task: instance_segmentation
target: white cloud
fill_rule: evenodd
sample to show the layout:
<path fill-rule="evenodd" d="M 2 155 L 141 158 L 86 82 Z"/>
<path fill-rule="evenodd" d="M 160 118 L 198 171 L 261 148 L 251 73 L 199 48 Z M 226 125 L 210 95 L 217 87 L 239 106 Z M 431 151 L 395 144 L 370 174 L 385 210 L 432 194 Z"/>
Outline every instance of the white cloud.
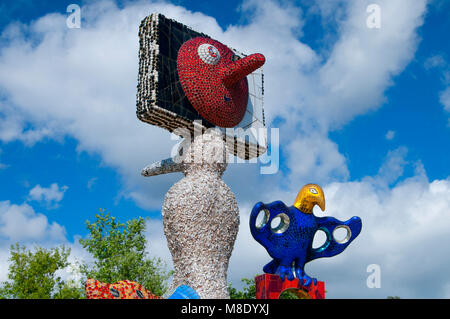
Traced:
<path fill-rule="evenodd" d="M 329 139 L 318 134 L 305 135 L 306 134 L 288 144 L 286 148 L 287 152 L 292 155 L 288 156 L 287 166 L 290 168 L 290 180 L 313 180 L 318 183 L 322 183 L 331 180 L 347 180 L 349 173 L 346 164 L 346 159 L 339 151 L 337 145 Z"/>
<path fill-rule="evenodd" d="M 166 238 L 164 234 L 164 230 L 162 220 L 158 219 L 149 219 L 146 223 L 147 252 L 149 253 L 149 256 L 157 256 L 164 260 L 169 268 L 173 270 L 173 266 L 169 249 L 168 250 L 167 242 Z"/>
<path fill-rule="evenodd" d="M 8 278 L 9 258 L 10 257 L 8 248 L 5 244 L 5 247 L 1 247 L 0 245 L 0 282 L 3 282 L 7 280 Z"/>
<path fill-rule="evenodd" d="M 366 9 L 370 1 L 350 1 L 347 6 L 347 18 L 341 22 L 339 39 L 335 44 L 328 59 L 317 71 L 317 76 L 313 76 L 308 86 L 299 88 L 306 97 L 308 112 L 314 115 L 323 126 L 338 127 L 352 119 L 356 116 L 377 108 L 384 102 L 384 90 L 392 84 L 392 77 L 400 73 L 411 60 L 418 44 L 417 29 L 423 22 L 426 7 L 426 1 L 378 1 L 381 11 L 382 27 L 378 29 L 369 29 L 366 24 L 367 14 Z"/>
<path fill-rule="evenodd" d="M 52 183 L 48 188 L 42 187 L 39 184 L 30 190 L 28 196 L 30 200 L 32 200 L 46 203 L 50 207 L 54 207 L 63 199 L 64 195 L 68 188 L 68 186 L 63 186 L 59 187 L 57 183 Z"/>
<path fill-rule="evenodd" d="M 36 213 L 32 207 L 26 203 L 20 205 L 12 204 L 8 201 L 2 201 L 0 204 L 0 237 L 11 242 L 20 241 L 44 241 L 48 240 L 55 241 L 65 241 L 65 228 L 57 223 L 54 222 L 50 223 L 45 215 L 38 213 Z"/>
<path fill-rule="evenodd" d="M 443 91 L 441 92 L 440 97 L 440 101 L 444 108 L 447 112 L 450 112 L 450 87 L 448 87 Z"/>
<path fill-rule="evenodd" d="M 388 130 L 385 136 L 386 139 L 389 140 L 393 140 L 395 138 L 396 132 L 392 130 Z"/>
<path fill-rule="evenodd" d="M 10 166 L 6 164 L 0 162 L 0 170 L 5 169 Z M 0 149 L 0 156 L 2 153 L 2 149 Z"/>
<path fill-rule="evenodd" d="M 123 178 L 123 196 L 131 198 L 145 208 L 161 208 L 164 193 L 181 174 L 174 174 L 143 179 L 139 170 L 150 162 L 169 156 L 171 147 L 170 134 L 158 128 L 139 122 L 134 114 L 138 60 L 138 27 L 142 18 L 155 11 L 194 27 L 246 53 L 261 52 L 266 56 L 265 75 L 265 106 L 268 125 L 275 119 L 283 123 L 279 136 L 287 169 L 274 176 L 260 176 L 257 165 L 231 165 L 223 177 L 236 194 L 241 208 L 241 228 L 230 265 L 230 278 L 237 287 L 241 277 L 250 277 L 259 272 L 268 259 L 264 249 L 251 238 L 247 223 L 251 204 L 259 200 L 270 201 L 278 199 L 291 203 L 299 187 L 311 181 L 323 183 L 327 199 L 327 213 L 343 220 L 357 214 L 363 218 L 363 232 L 341 256 L 312 262 L 306 269 L 310 274 L 326 281 L 330 297 L 385 297 L 389 295 L 419 297 L 439 292 L 443 282 L 450 283 L 450 277 L 436 278 L 449 260 L 439 249 L 438 243 L 448 240 L 445 230 L 449 225 L 446 214 L 449 209 L 449 180 L 428 181 L 419 163 L 414 177 L 395 184 L 404 171 L 406 150 L 402 148 L 391 152 L 377 176 L 348 182 L 349 174 L 345 157 L 328 137 L 329 131 L 343 126 L 357 116 L 380 107 L 385 100 L 384 93 L 414 56 L 419 40 L 417 29 L 422 25 L 427 1 L 381 0 L 382 29 L 367 29 L 366 24 L 366 7 L 371 1 L 354 0 L 346 2 L 318 2 L 324 25 L 330 23 L 336 26 L 337 33 L 333 43 L 325 45 L 323 52 L 317 52 L 300 40 L 304 23 L 301 10 L 291 5 L 280 6 L 274 2 L 244 1 L 241 14 L 249 19 L 246 25 L 231 25 L 222 31 L 214 18 L 165 3 L 150 4 L 146 2 L 129 3 L 120 9 L 108 1 L 88 4 L 82 7 L 83 24 L 80 30 L 66 29 L 64 14 L 47 15 L 28 25 L 14 24 L 3 35 L 6 44 L 0 51 L 0 89 L 7 97 L 0 113 L 0 141 L 20 140 L 29 145 L 46 138 L 59 139 L 66 134 L 78 140 L 78 150 L 99 153 L 105 164 L 117 169 Z M 150 251 L 170 261 L 160 221 L 152 220 L 149 227 Z M 382 290 L 369 290 L 365 285 L 367 264 L 376 263 L 382 267 Z M 36 219 L 36 231 L 51 228 L 39 214 L 24 215 L 23 211 L 34 212 L 27 204 L 15 208 L 24 221 Z M 9 221 L 4 231 L 12 236 L 15 222 Z M 433 284 L 438 289 L 421 289 Z"/>
<path fill-rule="evenodd" d="M 424 66 L 426 70 L 434 69 L 438 70 L 441 76 L 441 82 L 445 85 L 445 89 L 439 92 L 439 101 L 444 108 L 446 112 L 450 113 L 450 67 L 443 55 L 439 54 L 435 54 L 430 57 L 425 61 Z M 448 121 L 448 125 L 450 128 L 450 117 Z"/>
<path fill-rule="evenodd" d="M 421 165 L 417 165 L 414 176 L 396 184 L 390 189 L 387 184 L 392 180 L 386 180 L 384 175 L 390 167 L 395 175 L 399 172 L 398 164 L 406 154 L 406 150 L 401 149 L 391 152 L 380 170 L 381 174 L 359 181 L 329 183 L 324 188 L 327 205 L 326 211 L 314 210 L 317 216 L 332 216 L 344 221 L 355 215 L 362 217 L 363 229 L 358 238 L 340 255 L 313 261 L 306 266 L 306 273 L 326 282 L 327 298 L 385 298 L 391 295 L 397 295 L 403 298 L 445 298 L 450 282 L 450 276 L 446 270 L 450 260 L 442 244 L 450 240 L 450 214 L 450 179 L 429 182 Z M 240 278 L 244 277 L 251 278 L 256 274 L 262 273 L 262 268 L 270 259 L 264 248 L 252 238 L 248 225 L 250 206 L 241 206 L 241 225 L 234 251 L 230 262 L 229 277 L 235 287 L 241 287 Z M 381 268 L 381 289 L 369 289 L 366 285 L 366 280 L 369 274 L 365 270 L 369 264 L 378 264 Z M 292 190 L 281 199 L 290 206 L 295 197 L 296 192 Z M 280 199 L 277 193 L 268 202 Z M 411 165 L 405 161 L 402 165 Z"/>
<path fill-rule="evenodd" d="M 338 37 L 334 45 L 321 52 L 315 52 L 306 44 L 299 41 L 296 35 L 301 34 L 303 25 L 301 11 L 271 5 L 259 5 L 254 1 L 250 1 L 243 7 L 253 13 L 248 25 L 228 27 L 222 36 L 235 47 L 249 47 L 248 52 L 262 51 L 268 61 L 264 67 L 265 75 L 265 94 L 266 118 L 270 121 L 278 117 L 283 119 L 280 131 L 280 142 L 289 171 L 289 182 L 297 180 L 313 180 L 319 182 L 334 180 L 346 180 L 349 175 L 346 159 L 339 151 L 338 146 L 328 138 L 328 131 L 341 127 L 356 116 L 378 108 L 385 101 L 384 92 L 392 83 L 392 78 L 403 70 L 413 57 L 419 41 L 416 31 L 421 26 L 426 9 L 426 1 L 419 1 L 412 3 L 405 1 L 379 1 L 383 22 L 381 29 L 368 29 L 366 23 L 366 8 L 370 1 L 353 1 L 337 3 L 330 8 L 328 4 L 320 1 L 321 10 L 327 14 L 326 21 L 339 21 Z M 270 21 L 269 25 L 264 25 L 263 21 Z"/>
<path fill-rule="evenodd" d="M 67 29 L 64 14 L 49 14 L 27 25 L 14 23 L 2 34 L 6 44 L 0 51 L 0 86 L 7 97 L 1 119 L 0 139 L 5 142 L 19 139 L 30 145 L 43 138 L 60 138 L 66 134 L 78 139 L 78 150 L 98 153 L 106 164 L 116 168 L 122 174 L 124 186 L 123 196 L 133 198 L 139 205 L 150 208 L 157 208 L 163 195 L 177 177 L 152 178 L 151 182 L 139 176 L 140 169 L 149 163 L 167 157 L 174 142 L 170 142 L 169 133 L 138 121 L 135 115 L 136 80 L 138 63 L 138 27 L 141 19 L 150 13 L 157 11 L 202 31 L 246 53 L 261 52 L 266 56 L 265 75 L 266 119 L 270 122 L 278 116 L 285 120 L 282 146 L 292 151 L 297 144 L 309 145 L 311 136 L 325 142 L 326 149 L 315 147 L 310 151 L 307 165 L 313 164 L 321 178 L 330 172 L 344 180 L 348 175 L 345 160 L 334 143 L 328 140 L 328 129 L 341 125 L 358 115 L 378 107 L 383 100 L 383 92 L 391 83 L 391 77 L 399 73 L 412 58 L 417 44 L 416 28 L 421 26 L 426 0 L 412 2 L 404 1 L 380 1 L 384 26 L 378 30 L 367 29 L 365 22 L 367 1 L 353 1 L 337 10 L 326 10 L 327 20 L 333 20 L 330 16 L 339 14 L 339 36 L 334 46 L 324 52 L 316 52 L 300 40 L 304 23 L 301 10 L 293 5 L 285 4 L 281 6 L 275 2 L 244 1 L 240 13 L 250 21 L 244 25 L 231 25 L 222 31 L 215 19 L 171 4 L 142 2 L 130 3 L 120 9 L 110 1 L 86 4 L 82 9 L 83 23 L 82 29 Z M 299 157 L 297 152 L 288 152 L 288 160 L 292 163 Z M 328 151 L 332 156 L 324 156 Z"/>
<path fill-rule="evenodd" d="M 0 51 L 1 78 L 0 87 L 7 96 L 7 107 L 1 112 L 0 139 L 4 142 L 20 140 L 31 145 L 44 136 L 59 139 L 66 134 L 78 139 L 78 150 L 99 153 L 105 164 L 117 169 L 124 178 L 124 196 L 131 196 L 132 192 L 140 192 L 145 201 L 138 203 L 154 208 L 158 202 L 151 199 L 161 197 L 168 188 L 170 181 L 164 180 L 160 184 L 150 183 L 140 176 L 140 170 L 149 163 L 170 156 L 170 134 L 164 130 L 138 121 L 135 114 L 135 103 L 138 60 L 138 28 L 141 20 L 151 12 L 158 11 L 175 18 L 185 17 L 184 22 L 203 29 L 205 24 L 210 25 L 213 19 L 197 13 L 191 13 L 180 7 L 164 4 L 149 4 L 145 2 L 131 4 L 122 9 L 117 8 L 110 0 L 82 6 L 84 26 L 80 29 L 67 29 L 64 14 L 49 14 L 27 25 L 12 25 L 3 35 L 6 44 Z"/>
<path fill-rule="evenodd" d="M 83 248 L 79 241 L 81 237 L 76 235 L 72 244 L 72 242 L 65 244 L 65 247 L 70 249 L 70 254 L 68 257 L 68 261 L 69 265 L 66 267 L 57 271 L 55 275 L 60 277 L 63 280 L 69 283 L 79 287 L 83 285 L 82 279 L 84 279 L 81 273 L 80 269 L 80 265 L 85 264 L 91 265 L 94 261 L 93 257 L 87 250 Z"/>
<path fill-rule="evenodd" d="M 83 284 L 79 281 L 82 277 L 79 270 L 78 265 L 85 262 L 91 263 L 93 259 L 91 255 L 80 245 L 78 236 L 75 236 L 73 243 L 69 242 L 57 237 L 50 240 L 47 238 L 37 238 L 25 240 L 23 238 L 20 242 L 20 245 L 25 247 L 29 251 L 34 252 L 37 247 L 40 247 L 49 250 L 57 247 L 61 247 L 61 244 L 64 244 L 64 247 L 70 249 L 70 254 L 68 257 L 69 266 L 57 271 L 55 275 L 66 281 L 71 280 L 76 284 Z M 6 240 L 7 241 L 0 241 L 0 283 L 8 280 L 8 272 L 10 264 L 10 242 Z"/>
<path fill-rule="evenodd" d="M 380 184 L 386 185 L 390 185 L 398 180 L 398 178 L 402 176 L 404 172 L 404 168 L 407 163 L 405 159 L 408 151 L 406 147 L 401 147 L 391 151 L 389 151 L 385 160 L 385 161 L 378 171 L 378 175 L 374 178 L 374 182 Z"/>
<path fill-rule="evenodd" d="M 425 60 L 424 65 L 425 69 L 428 70 L 435 68 L 443 68 L 448 66 L 446 61 L 442 54 L 436 54 L 431 56 Z"/>
<path fill-rule="evenodd" d="M 443 106 L 445 111 L 448 113 L 450 113 L 450 86 L 448 86 L 444 91 L 440 92 L 439 98 L 440 102 Z M 450 117 L 448 120 L 448 127 L 450 127 Z"/>
<path fill-rule="evenodd" d="M 51 136 L 55 139 L 59 139 L 60 136 L 46 127 L 25 128 L 26 122 L 22 115 L 14 108 L 9 105 L 0 102 L 0 141 L 8 143 L 15 140 L 19 140 L 28 146 L 33 146 L 37 142 Z"/>
<path fill-rule="evenodd" d="M 92 177 L 92 178 L 88 180 L 87 184 L 87 188 L 90 190 L 92 190 L 93 186 L 94 187 L 98 180 L 98 177 Z"/>
<path fill-rule="evenodd" d="M 443 255 L 438 243 L 449 240 L 448 229 L 450 221 L 446 212 L 450 211 L 450 180 L 437 180 L 430 183 L 420 175 L 395 186 L 391 192 L 379 191 L 370 182 L 350 183 L 336 183 L 327 187 L 329 214 L 343 218 L 348 218 L 350 214 L 360 215 L 363 220 L 363 230 L 360 237 L 356 239 L 353 247 L 349 247 L 349 252 L 334 262 L 324 263 L 318 270 L 331 285 L 336 284 L 336 289 L 330 289 L 337 298 L 341 294 L 353 297 L 385 297 L 389 295 L 396 295 L 406 298 L 441 298 L 443 286 L 450 282 L 450 277 L 446 275 L 442 268 L 450 262 L 447 256 Z M 365 270 L 368 265 L 373 263 L 381 266 L 382 284 L 381 289 L 369 289 L 363 286 L 368 275 Z M 333 275 L 333 268 L 338 272 Z M 345 282 L 349 288 L 343 287 Z"/>

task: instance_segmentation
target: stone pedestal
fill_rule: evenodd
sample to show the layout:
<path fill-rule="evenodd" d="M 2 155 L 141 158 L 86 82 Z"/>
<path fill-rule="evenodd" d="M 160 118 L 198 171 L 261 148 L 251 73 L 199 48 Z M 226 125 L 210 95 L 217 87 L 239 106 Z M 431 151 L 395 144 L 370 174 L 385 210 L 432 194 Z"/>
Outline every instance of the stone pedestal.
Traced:
<path fill-rule="evenodd" d="M 312 283 L 309 287 L 303 287 L 297 278 L 291 281 L 285 279 L 283 282 L 278 275 L 270 274 L 263 274 L 255 278 L 256 292 L 256 299 L 278 299 L 282 292 L 286 290 L 289 290 L 296 294 L 301 299 L 325 299 L 325 287 L 324 282 L 318 281 L 316 286 Z"/>

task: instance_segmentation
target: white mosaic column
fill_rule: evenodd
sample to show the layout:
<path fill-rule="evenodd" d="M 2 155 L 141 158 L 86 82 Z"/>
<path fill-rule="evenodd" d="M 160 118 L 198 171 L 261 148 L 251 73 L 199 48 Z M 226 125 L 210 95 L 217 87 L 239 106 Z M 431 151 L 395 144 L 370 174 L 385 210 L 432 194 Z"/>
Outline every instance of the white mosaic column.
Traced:
<path fill-rule="evenodd" d="M 234 195 L 230 188 L 225 184 L 221 177 L 227 166 L 226 160 L 227 154 L 226 146 L 221 135 L 214 131 L 198 136 L 184 151 L 180 167 L 186 176 L 173 185 L 166 194 L 162 210 L 164 229 L 174 266 L 174 272 L 173 281 L 169 291 L 173 291 L 176 287 L 185 284 L 195 289 L 201 298 L 214 299 L 222 299 L 229 298 L 227 286 L 227 271 L 239 225 L 239 215 L 237 203 Z"/>

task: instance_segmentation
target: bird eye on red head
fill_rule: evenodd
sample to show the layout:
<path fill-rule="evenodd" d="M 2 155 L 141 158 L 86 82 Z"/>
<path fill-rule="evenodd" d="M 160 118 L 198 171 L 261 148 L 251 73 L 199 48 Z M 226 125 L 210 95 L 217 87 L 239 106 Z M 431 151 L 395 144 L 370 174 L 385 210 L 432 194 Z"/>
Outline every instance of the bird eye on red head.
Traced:
<path fill-rule="evenodd" d="M 214 65 L 218 63 L 220 59 L 220 53 L 218 49 L 212 45 L 208 44 L 205 43 L 198 46 L 198 54 L 201 60 L 206 63 Z"/>
<path fill-rule="evenodd" d="M 226 46 L 219 42 L 209 38 L 198 37 L 187 41 L 182 45 L 178 53 L 177 64 L 179 78 L 183 89 L 189 101 L 202 117 L 213 124 L 222 127 L 235 127 L 243 118 L 248 104 L 248 85 L 246 76 L 262 66 L 266 60 L 262 54 L 253 54 L 240 59 Z"/>

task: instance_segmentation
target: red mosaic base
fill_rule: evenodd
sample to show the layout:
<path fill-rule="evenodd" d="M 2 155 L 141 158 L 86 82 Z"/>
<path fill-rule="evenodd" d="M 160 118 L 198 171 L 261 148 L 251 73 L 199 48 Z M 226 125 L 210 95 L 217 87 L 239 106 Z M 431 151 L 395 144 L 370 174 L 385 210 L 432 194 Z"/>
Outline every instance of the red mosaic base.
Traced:
<path fill-rule="evenodd" d="M 278 275 L 268 274 L 263 274 L 255 278 L 256 290 L 256 299 L 278 299 L 282 292 L 288 289 L 294 289 L 299 291 L 298 296 L 299 295 L 306 299 L 325 299 L 325 288 L 324 282 L 318 281 L 315 286 L 313 282 L 309 287 L 304 287 L 300 284 L 299 279 L 295 278 L 294 280 L 290 281 L 286 279 L 283 282 Z"/>
<path fill-rule="evenodd" d="M 196 37 L 185 42 L 181 47 L 178 53 L 177 64 L 179 78 L 183 89 L 190 103 L 206 120 L 220 127 L 233 127 L 240 123 L 245 114 L 248 101 L 248 84 L 246 76 L 263 65 L 265 61 L 263 54 L 253 54 L 239 60 L 231 49 L 219 42 L 209 38 L 201 37 Z M 206 56 L 206 60 L 210 59 L 211 63 L 207 63 L 199 55 L 199 47 L 203 44 L 209 44 L 209 49 L 205 52 L 211 56 Z"/>
<path fill-rule="evenodd" d="M 126 280 L 117 282 L 112 284 L 103 283 L 97 280 L 93 279 L 88 279 L 85 283 L 85 287 L 86 295 L 87 299 L 164 299 L 160 297 L 153 294 L 141 285 L 135 282 Z"/>

